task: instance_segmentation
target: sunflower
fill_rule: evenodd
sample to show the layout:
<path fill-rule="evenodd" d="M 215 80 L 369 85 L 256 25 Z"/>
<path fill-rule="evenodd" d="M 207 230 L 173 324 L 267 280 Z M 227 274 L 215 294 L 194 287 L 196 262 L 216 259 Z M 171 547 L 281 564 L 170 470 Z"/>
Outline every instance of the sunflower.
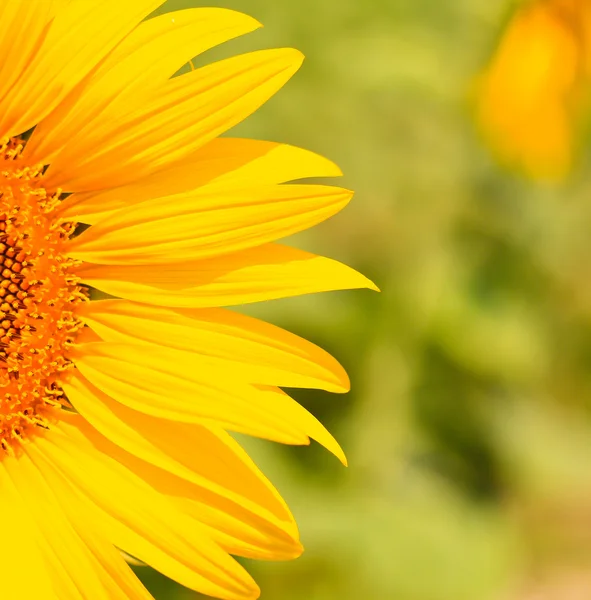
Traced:
<path fill-rule="evenodd" d="M 591 8 L 588 0 L 535 0 L 518 7 L 507 26 L 494 56 L 479 83 L 477 108 L 478 118 L 483 134 L 494 149 L 501 161 L 522 171 L 534 179 L 561 179 L 570 171 L 581 145 L 580 132 L 585 126 L 591 111 Z"/>
<path fill-rule="evenodd" d="M 344 461 L 342 450 L 321 424 L 283 391 L 284 387 L 309 387 L 344 393 L 350 384 L 341 366 L 323 350 L 293 334 L 226 308 L 234 305 L 329 290 L 374 287 L 366 278 L 338 262 L 274 243 L 278 239 L 318 223 L 345 207 L 352 193 L 329 186 L 286 184 L 297 179 L 340 175 L 334 163 L 304 150 L 276 143 L 217 137 L 255 111 L 293 75 L 303 58 L 293 49 L 264 50 L 235 57 L 174 77 L 181 67 L 202 51 L 260 27 L 255 20 L 230 10 L 198 8 L 148 18 L 162 0 L 1 0 L 0 5 L 0 255 L 0 509 L 4 515 L 0 558 L 3 598 L 47 600 L 150 598 L 123 557 L 129 555 L 193 590 L 226 599 L 257 598 L 258 587 L 231 555 L 262 559 L 290 559 L 302 553 L 296 525 L 284 501 L 228 432 L 238 432 L 287 444 L 307 444 L 312 437 Z M 90 300 L 92 288 L 102 291 L 102 300 Z"/>

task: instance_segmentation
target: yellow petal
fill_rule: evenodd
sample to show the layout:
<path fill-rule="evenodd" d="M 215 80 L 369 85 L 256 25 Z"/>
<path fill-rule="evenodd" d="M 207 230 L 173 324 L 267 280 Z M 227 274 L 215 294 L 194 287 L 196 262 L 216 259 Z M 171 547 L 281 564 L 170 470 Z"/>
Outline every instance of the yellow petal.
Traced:
<path fill-rule="evenodd" d="M 278 49 L 254 52 L 215 63 L 169 81 L 155 95 L 155 99 L 125 117 L 85 133 L 79 140 L 74 140 L 54 160 L 47 174 L 46 187 L 59 187 L 69 192 L 108 188 L 123 185 L 182 159 L 209 141 L 240 122 L 257 109 L 288 81 L 300 66 L 303 59 L 301 53 L 292 49 Z"/>
<path fill-rule="evenodd" d="M 286 406 L 285 415 L 292 423 L 297 424 L 303 429 L 310 438 L 316 441 L 334 455 L 344 466 L 348 465 L 346 455 L 336 440 L 322 424 L 319 420 L 314 417 L 306 410 L 281 389 L 271 386 L 258 386 L 261 391 L 265 393 L 267 403 L 276 403 L 282 406 Z"/>
<path fill-rule="evenodd" d="M 80 307 L 78 314 L 104 341 L 127 343 L 147 342 L 198 354 L 229 371 L 235 366 L 247 373 L 249 382 L 286 387 L 306 387 L 323 389 L 334 392 L 345 392 L 349 390 L 349 380 L 342 366 L 324 350 L 302 338 L 265 322 L 224 309 L 172 309 L 119 300 L 105 300 L 86 303 Z"/>
<path fill-rule="evenodd" d="M 199 425 L 188 425 L 151 417 L 130 409 L 111 399 L 82 377 L 77 374 L 64 389 L 77 411 L 118 448 L 88 431 L 97 447 L 138 474 L 155 489 L 177 502 L 179 507 L 208 528 L 211 536 L 225 551 L 253 558 L 278 559 L 293 558 L 301 553 L 296 526 L 292 516 L 278 494 L 251 461 L 244 460 L 244 454 L 228 435 L 221 431 L 217 433 Z"/>
<path fill-rule="evenodd" d="M 56 474 L 46 462 L 36 446 L 28 445 L 25 453 L 16 461 L 9 461 L 6 465 L 6 470 L 14 485 L 27 512 L 37 525 L 41 544 L 47 549 L 46 555 L 51 564 L 54 580 L 62 598 L 84 598 L 90 595 L 98 600 L 150 600 L 150 596 L 109 542 L 97 529 L 86 510 L 77 500 L 67 482 Z"/>
<path fill-rule="evenodd" d="M 233 438 L 222 430 L 158 419 L 131 409 L 115 401 L 93 385 L 79 373 L 75 373 L 70 381 L 64 384 L 68 392 L 68 396 L 82 416 L 106 437 L 129 452 L 215 494 L 242 502 L 249 506 L 255 506 L 282 521 L 291 523 L 294 528 L 293 518 L 283 499 Z"/>
<path fill-rule="evenodd" d="M 84 135 L 84 131 L 98 128 L 142 105 L 150 98 L 154 89 L 160 86 L 191 58 L 218 44 L 256 29 L 260 24 L 252 18 L 234 11 L 212 8 L 199 8 L 168 13 L 144 22 L 119 45 L 87 80 L 81 90 L 76 90 L 47 118 L 36 129 L 26 148 L 25 157 L 31 163 L 48 162 L 55 153 L 77 137 Z"/>
<path fill-rule="evenodd" d="M 15 457 L 4 457 L 0 464 L 0 512 L 3 516 L 2 531 L 3 543 L 0 544 L 0 563 L 2 567 L 2 595 L 7 598 L 37 598 L 45 600 L 70 600 L 73 596 L 60 593 L 63 589 L 56 580 L 58 575 L 46 552 L 43 551 L 43 544 L 38 526 L 24 505 L 7 471 L 7 467 L 12 463 L 18 463 Z"/>
<path fill-rule="evenodd" d="M 34 60 L 29 63 L 25 71 L 11 90 L 0 102 L 0 132 L 9 136 L 21 133 L 31 128 L 52 111 L 92 70 L 144 18 L 161 4 L 163 0 L 104 0 L 100 3 L 87 0 L 72 0 L 59 10 L 48 31 Z"/>
<path fill-rule="evenodd" d="M 73 258 L 100 264 L 131 265 L 154 265 L 205 259 L 232 253 L 288 236 L 313 226 L 340 211 L 351 199 L 352 193 L 341 188 L 312 185 L 279 185 L 231 191 L 210 192 L 207 188 L 189 194 L 151 200 L 121 211 L 91 227 L 68 243 L 67 254 Z"/>
<path fill-rule="evenodd" d="M 0 65 L 0 102 L 12 90 L 16 82 L 33 59 L 38 50 L 43 36 L 60 3 L 51 0 L 41 3 L 28 0 L 12 0 L 0 3 L 0 54 L 2 58 Z M 0 128 L 0 139 L 9 133 L 5 130 Z"/>
<path fill-rule="evenodd" d="M 163 471 L 147 463 L 128 455 L 120 461 L 128 465 L 156 490 L 169 498 L 186 515 L 206 525 L 211 536 L 225 551 L 233 555 L 262 560 L 290 560 L 300 556 L 303 548 L 296 537 L 285 528 L 270 520 L 264 514 L 262 517 L 240 504 L 224 501 L 220 498 L 212 499 L 204 498 L 203 492 L 195 485 L 168 472 Z"/>
<path fill-rule="evenodd" d="M 116 546 L 185 586 L 206 594 L 229 600 L 240 600 L 258 597 L 258 589 L 248 574 L 207 536 L 204 529 L 176 508 L 174 504 L 158 493 L 132 471 L 96 447 L 86 433 L 91 429 L 78 415 L 65 415 L 61 422 L 53 426 L 51 434 L 37 442 L 41 457 L 55 466 L 89 503 L 89 510 L 93 511 L 93 521 Z"/>
<path fill-rule="evenodd" d="M 79 222 L 95 223 L 117 210 L 154 198 L 168 196 L 195 190 L 203 186 L 233 188 L 250 186 L 254 183 L 261 186 L 271 185 L 313 177 L 333 177 L 342 175 L 340 169 L 331 161 L 312 152 L 292 146 L 270 142 L 245 139 L 217 138 L 182 160 L 141 180 L 120 188 L 73 194 L 62 203 L 59 213 L 65 217 L 72 217 Z"/>
<path fill-rule="evenodd" d="M 88 380 L 110 397 L 135 410 L 160 418 L 219 427 L 288 444 L 308 444 L 310 435 L 342 458 L 342 452 L 332 437 L 311 414 L 285 394 L 279 394 L 273 389 L 245 383 L 245 376 L 236 367 L 231 374 L 194 354 L 148 344 L 134 345 L 99 342 L 78 345 L 73 358 L 77 368 Z"/>
<path fill-rule="evenodd" d="M 165 306 L 188 308 L 229 306 L 332 290 L 366 288 L 378 290 L 372 282 L 354 270 L 336 261 L 278 244 L 269 244 L 235 254 L 207 260 L 173 264 L 159 267 L 147 266 L 109 266 L 85 264 L 78 269 L 78 273 L 85 282 L 111 295 L 141 302 Z"/>
<path fill-rule="evenodd" d="M 146 567 L 147 565 L 123 551 L 119 550 L 120 553 L 123 558 L 127 564 L 138 567 Z"/>

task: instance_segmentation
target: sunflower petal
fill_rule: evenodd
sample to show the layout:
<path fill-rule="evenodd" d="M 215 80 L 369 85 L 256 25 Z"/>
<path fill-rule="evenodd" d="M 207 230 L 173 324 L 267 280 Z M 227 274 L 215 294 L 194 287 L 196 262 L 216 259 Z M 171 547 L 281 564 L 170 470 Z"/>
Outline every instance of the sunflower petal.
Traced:
<path fill-rule="evenodd" d="M 88 229 L 68 244 L 67 252 L 70 257 L 94 263 L 124 265 L 154 265 L 205 259 L 236 252 L 294 234 L 325 220 L 342 209 L 352 197 L 352 193 L 344 189 L 326 186 L 302 185 L 280 185 L 233 191 L 223 190 L 216 193 L 205 190 L 186 195 L 147 201 L 129 209 L 120 211 Z"/>
<path fill-rule="evenodd" d="M 0 100 L 4 99 L 7 94 L 13 87 L 38 51 L 48 27 L 59 5 L 58 1 L 50 0 L 41 4 L 32 2 L 28 0 L 13 0 L 0 3 L 0 55 L 3 59 L 0 63 Z M 0 128 L 0 139 L 8 133 Z"/>
<path fill-rule="evenodd" d="M 111 266 L 83 264 L 76 272 L 86 282 L 113 296 L 164 306 L 190 308 L 229 306 L 334 290 L 365 288 L 377 290 L 376 286 L 368 279 L 354 270 L 336 261 L 278 244 L 268 244 L 235 254 L 206 260 L 172 264 L 160 267 L 144 266 Z"/>
<path fill-rule="evenodd" d="M 79 372 L 66 385 L 69 395 L 85 418 L 106 437 L 129 452 L 169 471 L 182 478 L 219 494 L 253 504 L 282 521 L 291 522 L 293 518 L 283 499 L 241 447 L 230 435 L 222 430 L 158 419 L 131 409 L 115 401 L 90 383 Z M 206 453 L 209 459 L 202 460 Z"/>
<path fill-rule="evenodd" d="M 257 109 L 288 81 L 304 60 L 300 52 L 292 49 L 277 49 L 254 52 L 221 61 L 168 81 L 154 100 L 123 117 L 85 134 L 78 141 L 74 140 L 55 158 L 47 173 L 47 186 L 63 188 L 69 192 L 101 189 L 123 185 L 182 159 L 209 141 L 241 121 Z"/>
<path fill-rule="evenodd" d="M 64 598 L 85 598 L 87 590 L 92 590 L 93 598 L 108 600 L 149 600 L 151 596 L 132 573 L 110 543 L 93 531 L 93 524 L 83 507 L 72 494 L 67 482 L 55 478 L 39 453 L 39 449 L 33 445 L 17 461 L 7 463 L 6 470 L 18 492 L 24 507 L 38 525 L 41 543 L 46 545 L 53 556 L 54 580 L 58 580 L 59 587 Z"/>
<path fill-rule="evenodd" d="M 294 534 L 290 532 L 289 528 L 277 523 L 263 515 L 258 515 L 239 503 L 225 501 L 219 497 L 214 501 L 206 497 L 199 487 L 168 472 L 165 472 L 149 463 L 145 462 L 127 454 L 118 459 L 137 473 L 151 486 L 169 499 L 178 509 L 191 518 L 205 525 L 211 537 L 222 549 L 233 555 L 262 560 L 290 560 L 298 557 L 302 554 L 303 548 Z M 115 449 L 115 455 L 124 453 Z"/>
<path fill-rule="evenodd" d="M 235 377 L 228 377 L 227 371 L 213 365 L 195 354 L 149 345 L 133 345 L 97 342 L 78 345 L 74 357 L 77 368 L 88 380 L 110 397 L 135 410 L 160 418 L 219 427 L 288 444 L 308 444 L 310 435 L 343 460 L 342 452 L 334 439 L 310 413 L 286 395 L 277 393 L 275 389 L 244 383 L 245 376 L 235 367 Z"/>
<path fill-rule="evenodd" d="M 102 127 L 111 120 L 131 111 L 146 102 L 155 88 L 160 86 L 191 58 L 223 42 L 256 29 L 260 24 L 250 17 L 234 11 L 215 8 L 197 8 L 165 14 L 142 23 L 114 50 L 85 83 L 84 87 L 72 94 L 50 115 L 37 127 L 26 148 L 25 157 L 30 163 L 47 162 L 58 151 L 89 129 Z"/>
<path fill-rule="evenodd" d="M 252 462 L 241 460 L 241 454 L 227 442 L 230 436 L 221 431 L 217 433 L 199 425 L 188 425 L 151 417 L 130 409 L 111 399 L 78 374 L 64 388 L 69 398 L 79 413 L 118 448 L 94 435 L 93 440 L 105 453 L 131 468 L 153 487 L 176 502 L 181 507 L 190 510 L 193 517 L 208 527 L 212 539 L 228 552 L 253 558 L 276 559 L 293 558 L 301 553 L 295 522 L 277 493 Z"/>
<path fill-rule="evenodd" d="M 76 597 L 62 592 L 68 592 L 56 579 L 57 571 L 53 567 L 47 553 L 43 553 L 41 534 L 36 523 L 31 517 L 8 474 L 7 467 L 12 463 L 18 463 L 15 457 L 4 457 L 0 464 L 0 514 L 4 515 L 2 526 L 4 539 L 11 542 L 0 544 L 0 563 L 2 567 L 2 593 L 7 598 L 41 598 L 49 600 L 69 600 Z"/>
<path fill-rule="evenodd" d="M 350 386 L 346 372 L 335 359 L 319 347 L 296 335 L 257 319 L 223 309 L 172 309 L 119 300 L 104 300 L 86 303 L 79 309 L 79 315 L 104 341 L 127 343 L 147 342 L 197 354 L 227 369 L 232 369 L 235 365 L 248 374 L 248 382 L 286 387 L 318 388 L 340 393 L 348 391 Z"/>
<path fill-rule="evenodd" d="M 58 11 L 37 54 L 37 59 L 29 63 L 25 71 L 8 94 L 0 102 L 0 132 L 9 136 L 21 133 L 31 128 L 51 112 L 70 92 L 81 81 L 93 70 L 138 23 L 161 4 L 163 0 L 104 0 L 100 2 L 90 2 L 86 0 L 71 0 Z"/>
<path fill-rule="evenodd" d="M 94 513 L 94 522 L 115 545 L 191 589 L 228 600 L 241 600 L 258 597 L 258 589 L 248 574 L 210 539 L 203 528 L 176 508 L 173 503 L 157 492 L 132 471 L 98 448 L 88 436 L 89 426 L 77 415 L 67 415 L 51 429 L 54 434 L 37 441 L 39 450 L 72 484 L 89 503 Z"/>
<path fill-rule="evenodd" d="M 65 217 L 72 217 L 79 221 L 90 224 L 95 223 L 117 210 L 128 207 L 153 198 L 162 197 L 193 191 L 203 186 L 231 188 L 248 187 L 254 182 L 261 186 L 278 184 L 305 178 L 320 177 L 334 177 L 342 175 L 340 169 L 331 161 L 310 151 L 288 145 L 248 139 L 216 138 L 183 160 L 138 181 L 120 188 L 78 193 L 72 195 L 61 204 L 60 214 Z"/>

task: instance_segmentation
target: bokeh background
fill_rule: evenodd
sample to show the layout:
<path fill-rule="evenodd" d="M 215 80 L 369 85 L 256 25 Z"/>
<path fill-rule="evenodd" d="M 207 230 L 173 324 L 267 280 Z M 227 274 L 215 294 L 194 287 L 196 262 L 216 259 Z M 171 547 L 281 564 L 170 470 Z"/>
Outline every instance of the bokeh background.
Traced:
<path fill-rule="evenodd" d="M 591 248 L 591 164 L 583 151 L 569 175 L 558 181 L 537 181 L 499 165 L 483 142 L 473 119 L 474 84 L 498 44 L 514 3 L 486 0 L 208 0 L 207 5 L 234 8 L 258 18 L 266 28 L 197 58 L 196 65 L 239 52 L 274 46 L 296 46 L 308 56 L 303 68 L 283 91 L 231 134 L 296 144 L 333 158 L 346 172 L 342 184 L 357 191 L 356 198 L 344 212 L 290 243 L 347 262 L 375 280 L 383 292 L 340 292 L 261 304 L 248 311 L 309 338 L 334 353 L 349 370 L 354 388 L 348 396 L 300 392 L 294 395 L 333 431 L 349 455 L 349 469 L 317 446 L 291 448 L 253 440 L 242 440 L 293 508 L 307 552 L 292 563 L 245 563 L 262 587 L 264 600 L 588 600 L 591 596 Z M 159 600 L 187 600 L 201 598 L 143 567 L 136 570 Z M 197 0 L 169 0 L 163 11 L 201 5 Z"/>

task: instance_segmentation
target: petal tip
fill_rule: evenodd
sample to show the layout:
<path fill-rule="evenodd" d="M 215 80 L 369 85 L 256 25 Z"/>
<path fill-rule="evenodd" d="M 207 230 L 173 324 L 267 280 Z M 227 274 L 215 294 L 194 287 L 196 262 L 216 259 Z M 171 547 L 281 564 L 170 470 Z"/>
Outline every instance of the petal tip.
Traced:
<path fill-rule="evenodd" d="M 379 292 L 381 291 L 375 283 L 371 280 L 363 275 L 359 273 L 359 281 L 356 289 L 368 289 L 372 291 Z"/>
<path fill-rule="evenodd" d="M 380 292 L 381 294 L 381 290 L 374 282 L 367 278 L 365 278 L 366 280 L 366 288 L 376 292 Z"/>
<path fill-rule="evenodd" d="M 300 68 L 305 59 L 305 55 L 300 51 L 294 48 L 284 48 L 284 53 L 286 57 L 290 59 L 290 64 L 297 70 Z"/>
<path fill-rule="evenodd" d="M 346 456 L 343 450 L 339 444 L 335 441 L 328 450 L 340 461 L 343 466 L 348 467 L 348 461 Z"/>
<path fill-rule="evenodd" d="M 303 553 L 304 552 L 304 548 L 302 544 L 298 541 L 294 546 L 294 550 L 293 559 L 296 559 L 300 557 Z"/>
<path fill-rule="evenodd" d="M 326 391 L 343 394 L 349 392 L 351 388 L 351 383 L 348 374 L 343 366 L 335 359 L 333 359 L 334 361 L 331 371 L 331 373 L 334 377 L 333 381 L 334 385 Z"/>
<path fill-rule="evenodd" d="M 246 14 L 239 11 L 235 11 L 231 9 L 220 9 L 227 12 L 235 13 L 239 17 L 243 24 L 248 24 L 250 31 L 254 31 L 262 28 L 265 26 L 259 20 L 251 16 Z"/>
<path fill-rule="evenodd" d="M 317 423 L 317 427 L 315 427 L 315 431 L 311 431 L 309 437 L 313 439 L 337 458 L 344 466 L 348 466 L 348 462 L 345 453 L 335 438 L 320 422 L 315 419 Z"/>

